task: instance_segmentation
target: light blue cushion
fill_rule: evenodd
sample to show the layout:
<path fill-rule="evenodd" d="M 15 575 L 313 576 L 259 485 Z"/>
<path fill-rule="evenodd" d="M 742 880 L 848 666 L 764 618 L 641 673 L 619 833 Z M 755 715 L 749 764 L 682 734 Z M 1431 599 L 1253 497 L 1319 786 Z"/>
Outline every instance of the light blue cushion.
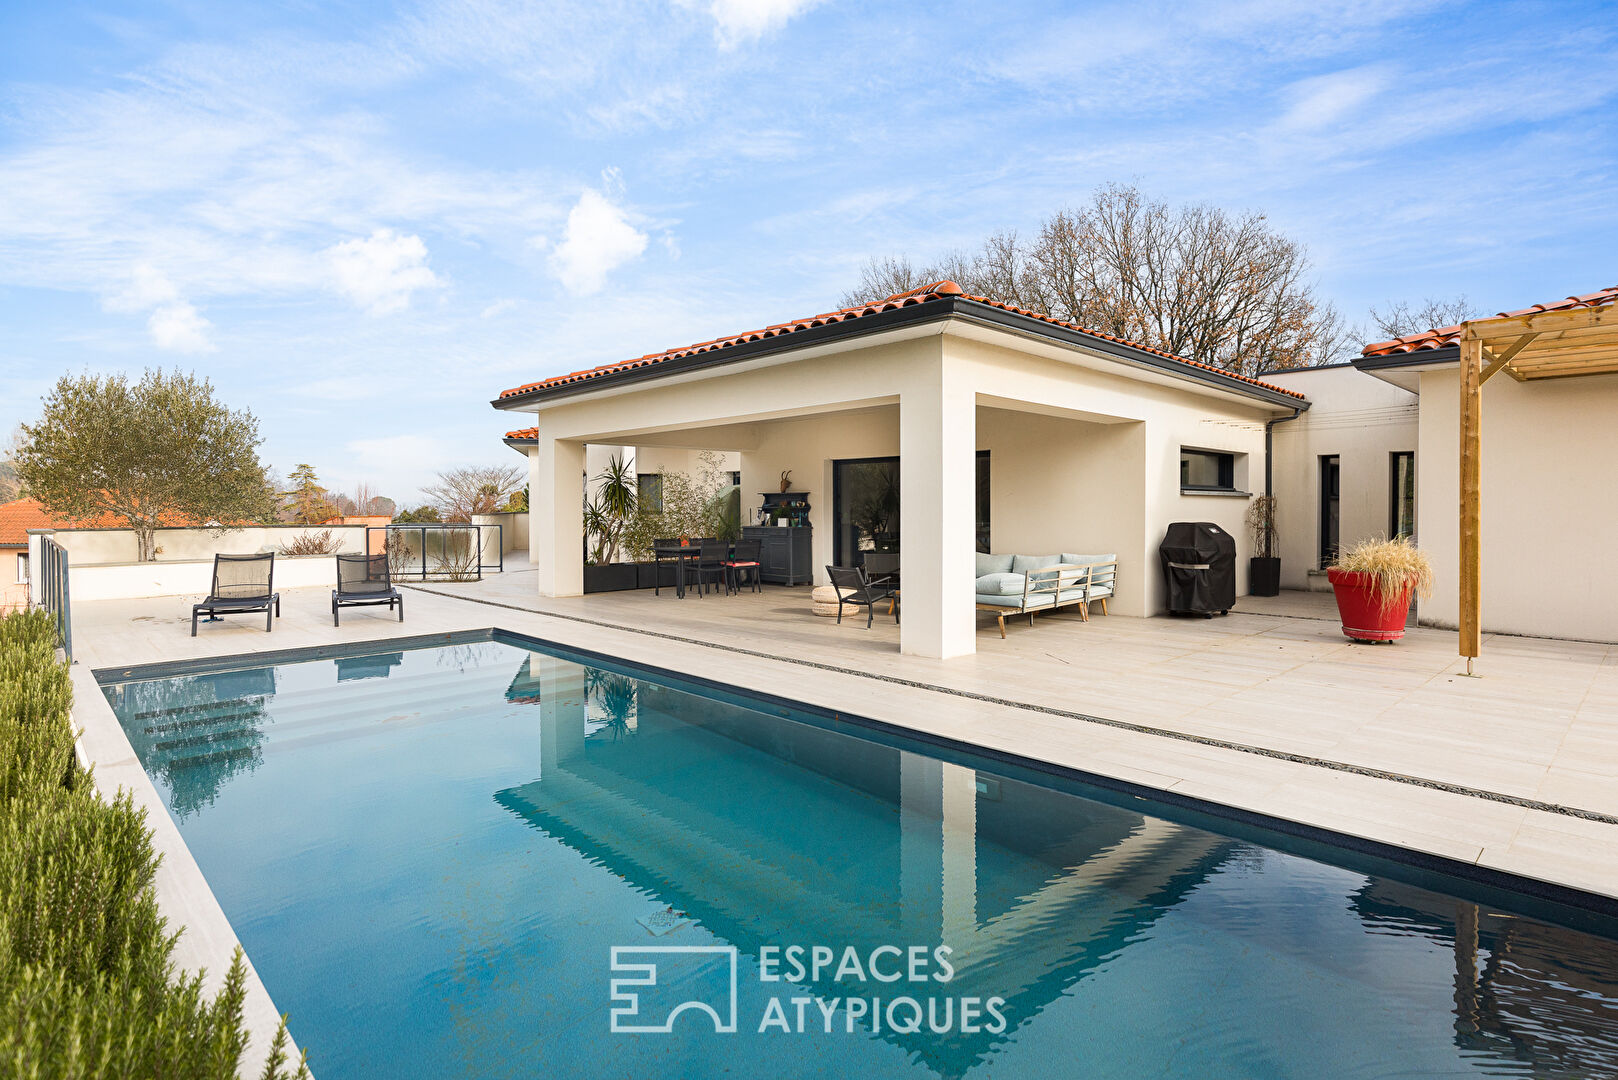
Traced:
<path fill-rule="evenodd" d="M 976 578 L 976 590 L 977 594 L 998 595 L 1021 595 L 1025 589 L 1026 579 L 1025 575 L 1012 573 L 993 573 Z"/>
<path fill-rule="evenodd" d="M 975 576 L 980 577 L 1011 572 L 1013 556 L 982 553 L 975 553 L 976 563 Z"/>
<path fill-rule="evenodd" d="M 1071 554 L 1065 553 L 1060 557 L 1064 563 L 1081 565 L 1095 563 L 1116 563 L 1116 554 L 1112 553 L 1104 554 Z"/>
<path fill-rule="evenodd" d="M 1031 595 L 1024 606 L 1022 594 L 1014 596 L 987 594 L 977 594 L 976 603 L 997 607 L 1002 607 L 1012 610 L 1033 610 L 1049 606 L 1054 603 L 1054 599 L 1050 593 Z"/>
<path fill-rule="evenodd" d="M 1041 569 L 1056 565 L 1062 561 L 1062 556 L 1053 554 L 1046 556 L 1014 555 L 1012 560 L 1011 571 L 1015 573 L 1026 574 L 1031 570 Z"/>

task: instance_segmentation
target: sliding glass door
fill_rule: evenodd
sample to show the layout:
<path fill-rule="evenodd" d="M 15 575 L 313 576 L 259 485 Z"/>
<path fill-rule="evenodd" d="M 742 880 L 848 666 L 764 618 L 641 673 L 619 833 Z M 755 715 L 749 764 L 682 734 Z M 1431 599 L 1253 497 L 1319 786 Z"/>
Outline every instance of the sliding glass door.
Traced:
<path fill-rule="evenodd" d="M 833 522 L 835 564 L 841 566 L 862 566 L 867 553 L 900 553 L 900 485 L 898 457 L 834 460 Z M 975 484 L 975 536 L 977 551 L 990 551 L 990 492 L 989 451 L 978 451 Z"/>

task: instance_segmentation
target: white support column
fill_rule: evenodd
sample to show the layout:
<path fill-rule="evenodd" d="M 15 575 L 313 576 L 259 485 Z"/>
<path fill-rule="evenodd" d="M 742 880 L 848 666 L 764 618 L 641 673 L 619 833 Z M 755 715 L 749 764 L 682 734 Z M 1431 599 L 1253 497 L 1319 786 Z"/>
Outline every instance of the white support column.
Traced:
<path fill-rule="evenodd" d="M 536 571 L 538 593 L 542 596 L 575 596 L 583 593 L 583 511 L 585 443 L 547 438 L 542 430 L 531 461 L 531 553 Z"/>
<path fill-rule="evenodd" d="M 538 567 L 540 560 L 540 548 L 542 536 L 542 527 L 547 518 L 543 511 L 537 511 L 540 488 L 540 462 L 537 446 L 527 448 L 529 505 L 528 513 L 529 519 L 529 563 L 531 567 Z"/>
<path fill-rule="evenodd" d="M 920 373 L 903 387 L 900 397 L 900 477 L 902 558 L 901 653 L 927 657 L 947 658 L 975 653 L 975 605 L 972 587 L 974 576 L 976 475 L 976 397 L 965 377 L 952 373 L 948 357 L 941 357 L 936 365 Z"/>

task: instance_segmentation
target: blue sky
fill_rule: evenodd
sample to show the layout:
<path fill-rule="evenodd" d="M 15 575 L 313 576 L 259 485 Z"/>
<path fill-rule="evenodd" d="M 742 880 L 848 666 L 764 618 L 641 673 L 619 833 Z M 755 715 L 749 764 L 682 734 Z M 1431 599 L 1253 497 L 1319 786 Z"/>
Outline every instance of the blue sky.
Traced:
<path fill-rule="evenodd" d="M 1101 3 L 1068 7 L 742 0 L 552 3 L 444 0 L 388 6 L 347 2 L 95 4 L 0 0 L 0 427 L 31 417 L 45 388 L 64 371 L 195 369 L 261 420 L 264 459 L 282 472 L 306 460 L 339 489 L 367 479 L 403 502 L 441 466 L 519 460 L 497 440 L 520 419 L 486 403 L 508 385 L 832 308 L 869 254 L 906 253 L 925 261 L 1000 228 L 1023 228 L 1108 181 L 1135 182 L 1154 197 L 1258 210 L 1310 248 L 1321 293 L 1358 321 L 1369 304 L 1462 293 L 1488 311 L 1618 284 L 1618 4 L 1504 5 L 1379 2 Z"/>

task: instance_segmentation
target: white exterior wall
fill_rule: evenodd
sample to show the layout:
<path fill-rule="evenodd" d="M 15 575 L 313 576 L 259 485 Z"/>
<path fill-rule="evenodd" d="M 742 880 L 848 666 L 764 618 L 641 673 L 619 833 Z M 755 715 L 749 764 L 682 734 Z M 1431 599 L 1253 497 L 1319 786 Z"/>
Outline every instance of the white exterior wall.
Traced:
<path fill-rule="evenodd" d="M 207 596 L 212 583 L 213 562 L 211 558 L 205 561 L 169 561 L 116 564 L 76 564 L 69 553 L 69 590 L 74 604 L 88 601 L 183 595 Z M 305 587 L 335 588 L 336 566 L 333 556 L 279 556 L 275 559 L 273 583 L 276 592 Z M 326 603 L 323 596 L 317 602 Z"/>
<path fill-rule="evenodd" d="M 1170 522 L 1205 521 L 1219 525 L 1237 540 L 1237 596 L 1247 593 L 1247 560 L 1252 550 L 1242 523 L 1249 499 L 1240 495 L 1183 494 L 1179 485 L 1179 459 L 1182 446 L 1235 454 L 1235 486 L 1244 493 L 1263 480 L 1263 423 L 1276 409 L 1201 392 L 1182 381 L 1163 382 L 1075 365 L 999 345 L 951 336 L 946 339 L 949 354 L 972 368 L 980 402 L 1015 411 L 1013 438 L 1024 448 L 1024 457 L 1006 453 L 998 463 L 990 444 L 993 476 L 1022 475 L 1016 484 L 1044 485 L 1043 498 L 1018 498 L 1002 532 L 999 495 L 992 493 L 991 545 L 998 553 L 1030 548 L 1087 553 L 1119 553 L 1117 612 L 1147 616 L 1167 610 L 1157 549 Z M 1024 418 L 1014 402 L 1036 403 L 1048 415 L 1084 422 L 1067 429 L 1070 442 L 1060 458 L 1031 435 L 1041 429 L 1037 413 Z"/>
<path fill-rule="evenodd" d="M 1598 376 L 1520 383 L 1500 373 L 1482 389 L 1482 623 L 1483 631 L 1618 642 L 1618 578 L 1603 545 L 1618 532 L 1618 487 L 1612 480 L 1612 463 L 1618 459 L 1618 376 Z M 1421 373 L 1418 472 L 1418 529 L 1422 545 L 1434 562 L 1437 579 L 1433 598 L 1418 605 L 1422 624 L 1453 628 L 1458 622 L 1459 562 L 1459 397 L 1457 368 Z"/>
<path fill-rule="evenodd" d="M 161 528 L 156 531 L 157 562 L 176 562 L 203 559 L 211 561 L 214 554 L 274 551 L 306 534 L 317 534 L 329 530 L 339 543 L 337 553 L 359 553 L 365 551 L 366 529 L 362 525 L 289 526 L 251 526 L 221 533 L 203 528 Z M 132 529 L 55 529 L 51 537 L 68 552 L 70 566 L 131 563 L 139 561 L 138 546 Z"/>
<path fill-rule="evenodd" d="M 1323 576 L 1309 574 L 1319 568 L 1320 532 L 1320 457 L 1338 455 L 1340 484 L 1339 537 L 1345 546 L 1370 537 L 1390 535 L 1392 454 L 1418 450 L 1418 396 L 1345 365 L 1271 374 L 1265 380 L 1306 395 L 1312 407 L 1296 419 L 1277 424 L 1272 433 L 1273 487 L 1276 498 L 1282 586 L 1289 589 L 1327 588 Z M 1424 454 L 1417 453 L 1418 501 L 1422 498 L 1420 470 Z M 1253 490 L 1262 492 L 1262 472 L 1252 477 Z"/>

